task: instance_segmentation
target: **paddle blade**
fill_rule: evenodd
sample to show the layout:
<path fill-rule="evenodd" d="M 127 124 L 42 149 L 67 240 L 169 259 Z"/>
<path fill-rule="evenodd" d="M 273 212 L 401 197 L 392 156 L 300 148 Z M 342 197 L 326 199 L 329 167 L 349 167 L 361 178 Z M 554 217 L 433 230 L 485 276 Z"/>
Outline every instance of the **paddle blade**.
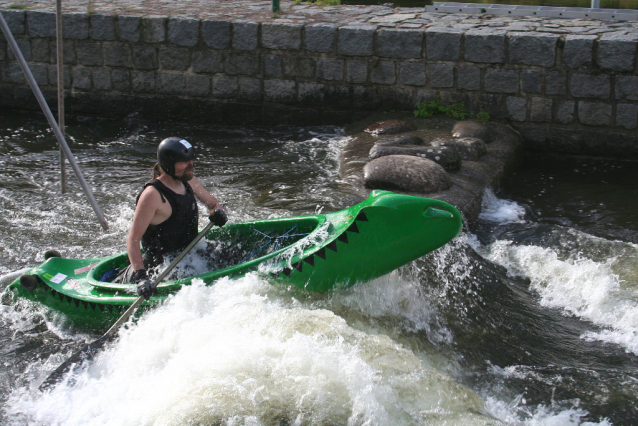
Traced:
<path fill-rule="evenodd" d="M 106 334 L 94 342 L 85 345 L 80 350 L 76 352 L 48 376 L 39 387 L 39 391 L 44 391 L 54 386 L 58 383 L 70 372 L 78 372 L 91 361 L 109 339 L 110 335 Z"/>

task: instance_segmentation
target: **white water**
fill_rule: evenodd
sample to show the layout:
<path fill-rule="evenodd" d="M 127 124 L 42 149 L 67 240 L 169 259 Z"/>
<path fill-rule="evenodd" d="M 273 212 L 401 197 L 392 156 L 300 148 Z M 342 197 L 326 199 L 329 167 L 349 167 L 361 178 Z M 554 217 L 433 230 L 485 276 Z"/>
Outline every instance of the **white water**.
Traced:
<path fill-rule="evenodd" d="M 33 389 L 21 388 L 14 391 L 6 408 L 17 424 L 116 425 L 154 425 L 209 424 L 220 420 L 223 424 L 272 424 L 287 418 L 294 424 L 395 425 L 426 424 L 475 425 L 494 424 L 494 419 L 484 414 L 484 404 L 476 394 L 422 361 L 420 355 L 393 340 L 379 329 L 369 329 L 361 322 L 351 325 L 331 311 L 291 297 L 286 290 L 261 281 L 253 275 L 236 281 L 222 279 L 214 286 L 195 285 L 182 290 L 166 304 L 120 333 L 120 339 L 100 356 L 88 370 L 81 374 L 75 386 L 60 385 L 51 392 L 43 395 Z"/>
<path fill-rule="evenodd" d="M 565 230 L 566 234 L 578 242 L 565 253 L 553 248 L 548 248 L 531 245 L 516 245 L 511 241 L 499 240 L 485 247 L 474 241 L 474 248 L 484 257 L 507 268 L 509 274 L 527 277 L 531 280 L 531 287 L 539 296 L 539 303 L 544 307 L 560 309 L 567 315 L 572 315 L 596 325 L 581 337 L 587 340 L 599 340 L 622 346 L 627 351 L 638 356 L 638 265 L 635 261 L 638 257 L 638 246 L 630 243 L 605 240 L 573 230 Z M 501 220 L 504 224 L 522 220 L 523 208 L 514 202 L 498 199 L 492 195 L 486 199 L 483 212 L 500 212 L 488 216 L 492 221 Z M 591 247 L 605 251 L 605 256 L 599 256 Z"/>

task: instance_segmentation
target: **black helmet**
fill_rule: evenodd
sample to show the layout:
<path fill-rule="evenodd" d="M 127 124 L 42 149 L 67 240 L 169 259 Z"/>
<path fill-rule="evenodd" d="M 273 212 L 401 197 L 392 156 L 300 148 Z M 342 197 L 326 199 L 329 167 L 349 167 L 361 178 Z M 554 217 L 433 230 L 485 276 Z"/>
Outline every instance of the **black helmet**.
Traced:
<path fill-rule="evenodd" d="M 163 140 L 158 146 L 157 155 L 159 166 L 170 176 L 174 176 L 175 170 L 174 166 L 176 162 L 184 162 L 192 160 L 195 158 L 195 149 L 187 140 L 177 137 L 170 137 Z"/>

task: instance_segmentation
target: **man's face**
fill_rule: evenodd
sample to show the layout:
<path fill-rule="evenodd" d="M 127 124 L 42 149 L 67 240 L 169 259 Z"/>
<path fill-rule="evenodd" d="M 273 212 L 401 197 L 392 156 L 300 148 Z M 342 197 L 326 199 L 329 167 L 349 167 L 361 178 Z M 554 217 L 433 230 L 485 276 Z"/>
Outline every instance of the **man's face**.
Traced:
<path fill-rule="evenodd" d="M 185 162 L 176 162 L 174 166 L 175 170 L 175 178 L 183 182 L 187 182 L 193 178 L 193 173 L 194 167 L 193 160 Z"/>

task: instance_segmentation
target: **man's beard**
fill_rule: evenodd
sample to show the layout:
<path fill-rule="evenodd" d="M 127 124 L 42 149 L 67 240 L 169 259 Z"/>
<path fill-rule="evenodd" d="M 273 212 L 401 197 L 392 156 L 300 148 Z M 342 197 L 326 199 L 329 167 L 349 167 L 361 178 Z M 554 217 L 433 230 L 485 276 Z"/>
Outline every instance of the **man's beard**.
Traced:
<path fill-rule="evenodd" d="M 192 168 L 190 171 L 183 171 L 181 175 L 179 176 L 175 176 L 175 180 L 176 179 L 182 182 L 187 182 L 191 180 L 194 177 L 193 170 Z"/>

